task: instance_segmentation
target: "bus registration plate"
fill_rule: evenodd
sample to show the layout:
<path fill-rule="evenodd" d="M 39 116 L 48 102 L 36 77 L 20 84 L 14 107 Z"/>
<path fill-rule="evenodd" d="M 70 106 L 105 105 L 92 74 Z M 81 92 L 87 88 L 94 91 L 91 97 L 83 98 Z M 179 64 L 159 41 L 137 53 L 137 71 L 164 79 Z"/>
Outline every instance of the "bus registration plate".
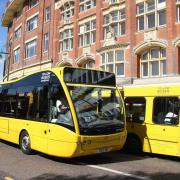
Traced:
<path fill-rule="evenodd" d="M 111 151 L 112 148 L 100 148 L 96 150 L 96 153 L 103 153 Z"/>

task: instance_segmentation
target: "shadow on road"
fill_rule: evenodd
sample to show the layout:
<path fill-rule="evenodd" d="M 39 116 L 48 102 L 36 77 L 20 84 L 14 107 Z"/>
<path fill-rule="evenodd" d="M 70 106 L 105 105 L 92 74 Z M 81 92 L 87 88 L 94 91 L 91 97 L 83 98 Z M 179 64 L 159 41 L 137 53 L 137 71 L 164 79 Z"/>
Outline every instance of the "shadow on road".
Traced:
<path fill-rule="evenodd" d="M 0 143 L 2 143 L 9 146 L 16 148 L 19 148 L 19 145 L 13 143 L 0 139 Z"/>
<path fill-rule="evenodd" d="M 28 180 L 93 180 L 113 180 L 135 180 L 139 179 L 150 180 L 175 180 L 180 179 L 180 174 L 162 173 L 164 172 L 160 173 L 150 174 L 148 176 L 146 175 L 142 172 L 137 172 L 133 173 L 142 178 L 138 178 L 137 178 L 125 176 L 120 175 L 112 176 L 113 175 L 109 176 L 110 175 L 96 177 L 92 175 L 78 176 L 75 177 L 63 175 L 47 174 L 43 174 L 37 177 L 35 177 Z"/>
<path fill-rule="evenodd" d="M 115 163 L 120 162 L 124 162 L 141 160 L 149 158 L 158 158 L 166 160 L 168 160 L 176 162 L 180 162 L 180 158 L 171 156 L 162 155 L 147 153 L 135 154 L 131 154 L 121 150 L 122 151 L 107 152 L 109 153 L 91 155 L 87 156 L 78 157 L 74 158 L 63 158 L 50 156 L 39 152 L 34 151 L 32 154 L 33 155 L 38 155 L 42 157 L 46 158 L 53 161 L 68 164 L 72 164 L 76 165 L 77 163 L 79 166 L 79 162 L 87 164 L 99 165 L 104 164 Z M 2 143 L 11 147 L 19 149 L 21 151 L 18 145 L 2 140 L 0 140 L 0 143 Z"/>
<path fill-rule="evenodd" d="M 79 162 L 87 164 L 91 164 L 96 165 L 105 164 L 121 162 L 131 161 L 135 161 L 140 160 L 148 158 L 142 154 L 143 155 L 137 155 L 127 154 L 123 152 L 119 151 L 113 151 L 115 152 L 110 152 L 101 154 L 97 154 L 93 155 L 78 157 L 69 159 L 65 158 L 62 158 L 50 156 L 43 154 L 41 154 L 39 155 L 45 158 L 50 159 L 50 160 L 62 163 L 71 164 L 78 164 L 79 166 Z"/>

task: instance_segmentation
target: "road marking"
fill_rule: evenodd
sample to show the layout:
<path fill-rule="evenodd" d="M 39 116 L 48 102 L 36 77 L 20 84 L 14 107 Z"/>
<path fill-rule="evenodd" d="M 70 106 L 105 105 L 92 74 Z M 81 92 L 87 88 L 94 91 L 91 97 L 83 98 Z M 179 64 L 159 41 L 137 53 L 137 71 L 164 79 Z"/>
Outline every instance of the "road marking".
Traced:
<path fill-rule="evenodd" d="M 145 177 L 139 176 L 133 174 L 127 173 L 120 171 L 115 170 L 108 168 L 100 166 L 94 165 L 89 165 L 84 163 L 80 163 L 81 165 L 85 165 L 92 168 L 99 169 L 101 170 L 110 172 L 121 175 L 134 178 L 142 180 L 149 180 L 149 177 Z"/>
<path fill-rule="evenodd" d="M 4 180 L 15 180 L 13 178 L 9 177 L 5 177 Z"/>

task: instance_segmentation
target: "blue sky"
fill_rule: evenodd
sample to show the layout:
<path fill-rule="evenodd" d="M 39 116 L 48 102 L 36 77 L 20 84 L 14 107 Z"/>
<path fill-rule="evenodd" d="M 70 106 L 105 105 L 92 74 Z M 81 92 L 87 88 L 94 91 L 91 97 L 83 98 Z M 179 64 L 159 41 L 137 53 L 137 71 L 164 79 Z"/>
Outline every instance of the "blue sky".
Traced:
<path fill-rule="evenodd" d="M 4 11 L 6 4 L 7 0 L 0 0 L 0 52 L 2 48 L 2 50 L 5 50 L 6 41 L 7 33 L 7 28 L 3 27 L 2 26 L 2 21 L 1 23 L 2 17 L 2 15 Z M 0 81 L 4 80 L 3 79 L 3 61 L 5 58 L 5 57 L 4 55 L 2 59 L 0 59 Z"/>

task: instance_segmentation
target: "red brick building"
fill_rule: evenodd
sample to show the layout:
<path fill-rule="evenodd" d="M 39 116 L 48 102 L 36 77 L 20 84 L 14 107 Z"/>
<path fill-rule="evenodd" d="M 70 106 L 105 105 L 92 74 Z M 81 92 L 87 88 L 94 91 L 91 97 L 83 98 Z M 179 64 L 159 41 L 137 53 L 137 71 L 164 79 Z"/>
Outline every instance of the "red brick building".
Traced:
<path fill-rule="evenodd" d="M 2 24 L 8 27 L 7 50 L 10 54 L 6 61 L 4 76 L 4 80 L 17 78 L 36 70 L 52 67 L 67 65 L 83 67 L 94 67 L 117 73 L 117 83 L 153 83 L 169 81 L 180 81 L 180 0 L 54 0 L 9 0 L 2 20 Z"/>

